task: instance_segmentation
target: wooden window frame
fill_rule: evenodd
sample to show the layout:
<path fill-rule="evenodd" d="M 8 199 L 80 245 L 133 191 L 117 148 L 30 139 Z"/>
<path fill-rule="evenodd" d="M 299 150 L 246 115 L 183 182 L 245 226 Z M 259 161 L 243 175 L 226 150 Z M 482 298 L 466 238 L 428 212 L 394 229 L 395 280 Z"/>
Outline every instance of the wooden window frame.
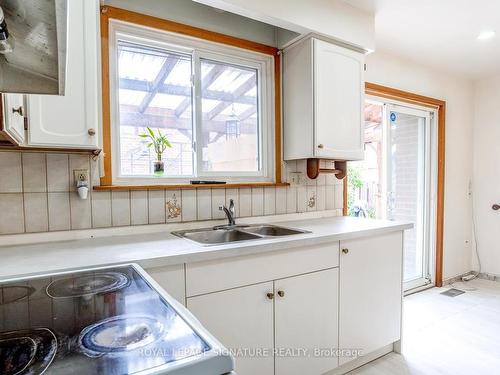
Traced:
<path fill-rule="evenodd" d="M 431 108 L 436 109 L 438 118 L 437 125 L 438 126 L 437 133 L 437 193 L 436 232 L 435 255 L 435 285 L 440 288 L 443 284 L 443 245 L 444 223 L 444 208 L 445 146 L 446 110 L 446 102 L 441 100 L 408 92 L 368 82 L 365 85 L 365 94 L 387 99 L 391 99 L 399 101 Z M 348 186 L 347 177 L 344 180 L 344 199 L 343 212 L 344 216 L 348 216 L 347 199 Z"/>
<path fill-rule="evenodd" d="M 171 21 L 123 9 L 107 6 L 102 6 L 100 19 L 101 35 L 102 83 L 102 110 L 103 120 L 102 135 L 104 162 L 104 175 L 100 180 L 100 186 L 94 186 L 95 190 L 173 189 L 204 188 L 212 187 L 217 188 L 247 187 L 258 186 L 287 186 L 288 184 L 282 181 L 282 135 L 281 112 L 281 57 L 278 49 L 274 47 L 231 36 Z M 113 185 L 112 166 L 112 153 L 110 99 L 109 32 L 109 19 L 121 21 L 183 35 L 240 48 L 272 56 L 274 60 L 274 89 L 275 93 L 274 104 L 274 120 L 275 124 L 274 135 L 274 182 L 258 182 L 230 183 L 222 185 L 201 185 L 179 184 L 151 185 Z"/>

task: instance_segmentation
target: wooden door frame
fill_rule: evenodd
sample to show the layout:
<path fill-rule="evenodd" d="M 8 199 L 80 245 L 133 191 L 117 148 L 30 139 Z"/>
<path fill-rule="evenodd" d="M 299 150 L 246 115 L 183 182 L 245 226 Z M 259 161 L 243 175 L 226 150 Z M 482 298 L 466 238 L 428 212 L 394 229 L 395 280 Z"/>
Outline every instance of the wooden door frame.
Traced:
<path fill-rule="evenodd" d="M 437 113 L 437 134 L 438 137 L 437 142 L 437 199 L 436 222 L 435 265 L 435 285 L 440 288 L 443 283 L 443 245 L 444 223 L 444 209 L 445 167 L 445 135 L 446 113 L 446 102 L 441 100 L 408 92 L 368 82 L 365 85 L 365 91 L 366 95 L 374 96 L 387 99 L 390 99 L 436 109 Z M 347 193 L 348 191 L 347 178 L 344 178 L 344 197 L 343 214 L 347 217 Z"/>

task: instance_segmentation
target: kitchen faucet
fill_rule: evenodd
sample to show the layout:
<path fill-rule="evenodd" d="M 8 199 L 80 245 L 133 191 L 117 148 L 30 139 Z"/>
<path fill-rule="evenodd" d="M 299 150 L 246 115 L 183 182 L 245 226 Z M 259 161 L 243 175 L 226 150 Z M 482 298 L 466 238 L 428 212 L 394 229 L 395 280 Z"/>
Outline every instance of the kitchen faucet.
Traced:
<path fill-rule="evenodd" d="M 233 227 L 236 225 L 235 220 L 235 211 L 234 200 L 230 199 L 229 209 L 224 205 L 219 206 L 219 210 L 224 212 L 228 220 L 228 227 Z"/>

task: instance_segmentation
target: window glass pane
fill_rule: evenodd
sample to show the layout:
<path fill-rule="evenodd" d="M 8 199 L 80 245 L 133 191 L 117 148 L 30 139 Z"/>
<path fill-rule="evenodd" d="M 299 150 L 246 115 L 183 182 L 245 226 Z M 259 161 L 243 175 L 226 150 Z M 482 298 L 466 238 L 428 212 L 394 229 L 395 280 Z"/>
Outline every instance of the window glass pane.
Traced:
<path fill-rule="evenodd" d="M 202 124 L 201 128 L 202 132 L 201 137 L 198 141 L 202 143 L 202 171 L 207 172 L 256 172 L 260 170 L 258 100 L 257 95 L 258 73 L 255 69 L 201 59 Z"/>
<path fill-rule="evenodd" d="M 146 132 L 146 127 L 150 127 L 155 133 L 159 131 L 167 136 L 173 148 L 167 148 L 161 157 L 165 164 L 164 176 L 189 176 L 193 174 L 193 138 L 191 70 L 191 56 L 131 43 L 118 41 L 119 104 L 120 120 L 120 170 L 122 176 L 145 176 L 154 174 L 154 161 L 158 158 L 153 148 L 147 147 L 151 140 L 138 136 Z"/>

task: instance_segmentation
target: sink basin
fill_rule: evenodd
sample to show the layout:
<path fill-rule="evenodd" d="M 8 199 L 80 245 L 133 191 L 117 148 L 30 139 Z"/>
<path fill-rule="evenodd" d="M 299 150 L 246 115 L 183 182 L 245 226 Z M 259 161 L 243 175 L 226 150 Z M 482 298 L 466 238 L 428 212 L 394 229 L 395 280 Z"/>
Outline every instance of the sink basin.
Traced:
<path fill-rule="evenodd" d="M 234 242 L 256 240 L 267 238 L 294 235 L 304 233 L 311 233 L 308 231 L 283 227 L 272 225 L 240 225 L 235 227 L 219 227 L 171 232 L 176 236 L 190 240 L 206 246 L 211 245 L 220 245 Z"/>
<path fill-rule="evenodd" d="M 222 244 L 240 241 L 250 240 L 255 239 L 259 239 L 259 236 L 251 233 L 243 232 L 238 230 L 210 229 L 205 229 L 201 230 L 186 231 L 176 232 L 172 233 L 184 238 L 206 245 L 211 245 Z"/>
<path fill-rule="evenodd" d="M 270 237 L 285 236 L 304 233 L 308 233 L 308 231 L 289 228 L 271 225 L 259 225 L 255 226 L 251 226 L 242 228 L 241 230 L 250 233 L 256 234 L 261 236 Z"/>

